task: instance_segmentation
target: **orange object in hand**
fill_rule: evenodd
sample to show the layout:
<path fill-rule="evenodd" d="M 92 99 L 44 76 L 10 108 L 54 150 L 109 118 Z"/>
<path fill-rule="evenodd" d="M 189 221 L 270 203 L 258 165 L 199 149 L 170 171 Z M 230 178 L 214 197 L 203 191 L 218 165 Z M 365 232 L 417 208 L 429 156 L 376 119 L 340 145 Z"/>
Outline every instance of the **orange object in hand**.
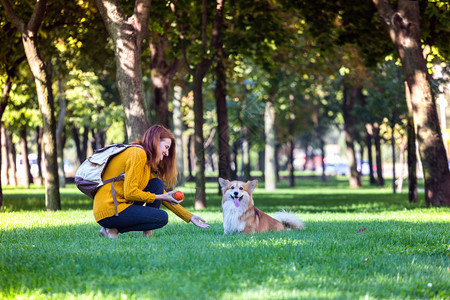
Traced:
<path fill-rule="evenodd" d="M 174 195 L 174 198 L 179 201 L 184 199 L 184 195 L 181 191 L 177 191 Z"/>

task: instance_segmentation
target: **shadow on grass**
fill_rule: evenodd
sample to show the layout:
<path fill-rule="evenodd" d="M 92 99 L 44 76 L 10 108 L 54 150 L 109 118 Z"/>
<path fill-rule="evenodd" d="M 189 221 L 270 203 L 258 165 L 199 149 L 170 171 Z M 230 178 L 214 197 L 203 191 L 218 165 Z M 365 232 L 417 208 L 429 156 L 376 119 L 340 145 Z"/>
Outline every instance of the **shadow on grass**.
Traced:
<path fill-rule="evenodd" d="M 59 298 L 119 298 L 123 295 L 129 298 L 146 298 L 171 299 L 185 297 L 205 299 L 241 298 L 246 295 L 253 298 L 262 292 L 261 298 L 281 296 L 291 298 L 303 294 L 312 298 L 335 297 L 358 298 L 367 295 L 377 298 L 390 298 L 405 295 L 411 298 L 433 297 L 446 288 L 446 281 L 442 275 L 448 263 L 445 243 L 449 237 L 443 225 L 431 222 L 421 223 L 390 221 L 318 221 L 309 223 L 307 230 L 250 235 L 223 235 L 220 223 L 213 223 L 211 230 L 200 230 L 196 227 L 170 223 L 164 228 L 155 232 L 155 238 L 145 239 L 138 233 L 123 234 L 118 241 L 100 238 L 97 224 L 11 229 L 0 232 L 1 250 L 1 292 L 6 298 L 18 295 L 32 295 Z M 428 282 L 433 282 L 433 288 L 426 288 Z M 366 230 L 362 233 L 357 232 L 363 225 Z"/>
<path fill-rule="evenodd" d="M 393 194 L 389 188 L 383 188 L 366 185 L 359 189 L 349 189 L 346 178 L 330 178 L 325 182 L 315 178 L 304 178 L 297 180 L 297 186 L 292 188 L 280 182 L 278 190 L 270 191 L 264 191 L 264 182 L 260 183 L 254 194 L 255 206 L 267 212 L 273 212 L 283 209 L 309 213 L 333 212 L 337 213 L 354 212 L 370 212 L 393 211 L 408 209 L 425 208 L 423 199 L 418 203 L 410 204 L 406 193 L 400 194 Z M 32 186 L 31 190 L 7 187 L 3 190 L 4 196 L 2 211 L 34 211 L 45 210 L 45 191 L 43 187 Z M 68 184 L 67 188 L 61 189 L 61 205 L 63 210 L 80 209 L 92 209 L 93 200 L 78 191 L 74 184 Z M 207 210 L 215 211 L 221 210 L 221 196 L 217 194 L 217 182 L 207 183 Z M 195 195 L 195 184 L 189 183 L 182 188 L 186 197 L 182 205 L 193 211 Z M 419 194 L 419 199 L 423 198 L 423 194 Z"/>

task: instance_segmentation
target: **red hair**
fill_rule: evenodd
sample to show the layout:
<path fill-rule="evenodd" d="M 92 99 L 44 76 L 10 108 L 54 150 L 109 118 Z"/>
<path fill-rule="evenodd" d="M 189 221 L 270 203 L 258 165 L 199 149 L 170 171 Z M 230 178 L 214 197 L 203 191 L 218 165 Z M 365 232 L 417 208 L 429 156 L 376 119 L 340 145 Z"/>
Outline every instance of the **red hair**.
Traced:
<path fill-rule="evenodd" d="M 177 178 L 176 155 L 176 143 L 173 134 L 166 128 L 160 125 L 153 125 L 144 134 L 142 140 L 137 140 L 131 144 L 141 145 L 144 149 L 147 155 L 147 164 L 149 164 L 152 170 L 164 183 L 169 188 L 173 188 L 176 184 Z M 161 155 L 159 152 L 160 141 L 165 138 L 171 139 L 171 146 L 169 150 L 168 156 L 164 156 L 160 162 L 159 159 Z"/>

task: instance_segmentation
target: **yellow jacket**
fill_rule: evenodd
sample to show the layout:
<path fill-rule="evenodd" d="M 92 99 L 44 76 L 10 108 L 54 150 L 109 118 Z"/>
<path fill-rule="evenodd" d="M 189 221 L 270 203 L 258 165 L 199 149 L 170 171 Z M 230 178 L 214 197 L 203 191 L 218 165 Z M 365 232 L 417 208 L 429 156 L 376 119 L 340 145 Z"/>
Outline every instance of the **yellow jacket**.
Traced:
<path fill-rule="evenodd" d="M 102 179 L 105 180 L 119 175 L 125 173 L 125 181 L 115 181 L 114 186 L 118 204 L 117 208 L 119 213 L 134 203 L 134 201 L 140 201 L 150 203 L 154 202 L 155 198 L 155 194 L 142 191 L 147 185 L 149 180 L 156 177 L 147 163 L 147 157 L 145 151 L 138 147 L 130 147 L 111 159 L 106 168 Z M 99 188 L 94 198 L 93 211 L 94 217 L 97 222 L 105 218 L 110 217 L 115 215 L 115 211 L 111 188 L 111 182 Z M 179 204 L 173 205 L 165 201 L 161 203 L 187 223 L 193 215 Z"/>

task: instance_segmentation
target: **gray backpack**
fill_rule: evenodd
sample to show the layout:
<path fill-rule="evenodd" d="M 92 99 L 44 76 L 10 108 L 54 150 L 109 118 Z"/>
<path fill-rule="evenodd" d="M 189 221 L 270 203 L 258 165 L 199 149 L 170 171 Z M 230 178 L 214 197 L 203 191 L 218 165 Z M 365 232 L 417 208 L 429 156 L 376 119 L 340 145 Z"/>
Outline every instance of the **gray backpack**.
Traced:
<path fill-rule="evenodd" d="M 115 215 L 118 216 L 117 203 L 117 199 L 114 187 L 114 182 L 117 181 L 124 180 L 125 176 L 125 172 L 113 178 L 110 178 L 106 180 L 102 180 L 102 177 L 108 163 L 113 157 L 130 147 L 142 147 L 139 145 L 133 145 L 115 144 L 100 149 L 94 150 L 94 154 L 81 164 L 81 165 L 77 170 L 75 177 L 75 183 L 79 190 L 93 199 L 98 189 L 102 186 L 108 183 L 112 183 L 111 187 L 115 208 Z"/>

